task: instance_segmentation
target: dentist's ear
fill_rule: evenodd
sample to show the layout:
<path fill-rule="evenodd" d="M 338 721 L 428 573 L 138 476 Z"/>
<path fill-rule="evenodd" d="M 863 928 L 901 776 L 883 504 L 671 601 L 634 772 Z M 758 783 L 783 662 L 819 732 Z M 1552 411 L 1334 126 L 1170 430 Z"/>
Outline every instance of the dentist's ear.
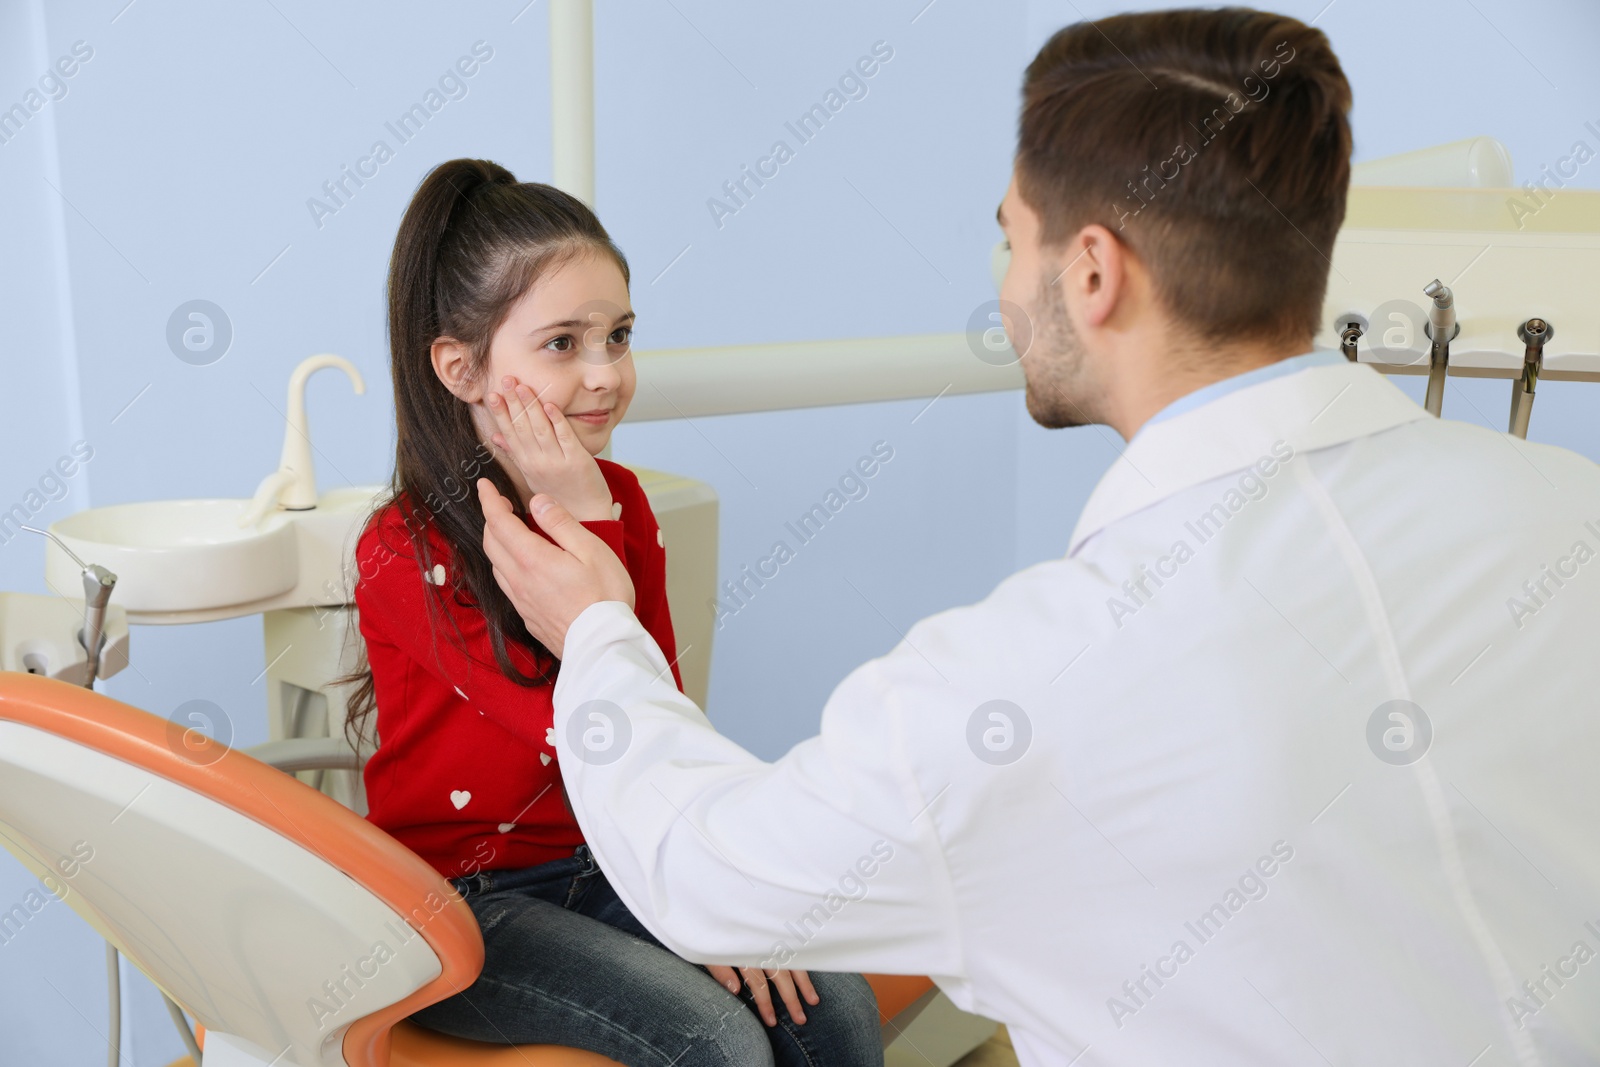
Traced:
<path fill-rule="evenodd" d="M 1068 264 L 1062 272 L 1060 283 L 1065 287 L 1065 292 L 1078 306 L 1084 326 L 1096 327 L 1104 325 L 1126 295 L 1130 250 L 1107 228 L 1097 223 L 1083 228 L 1069 247 Z"/>
<path fill-rule="evenodd" d="M 449 391 L 459 399 L 469 403 L 481 402 L 484 395 L 483 382 L 471 378 L 471 354 L 468 346 L 451 338 L 441 337 L 434 341 L 430 350 L 431 359 L 436 375 Z"/>

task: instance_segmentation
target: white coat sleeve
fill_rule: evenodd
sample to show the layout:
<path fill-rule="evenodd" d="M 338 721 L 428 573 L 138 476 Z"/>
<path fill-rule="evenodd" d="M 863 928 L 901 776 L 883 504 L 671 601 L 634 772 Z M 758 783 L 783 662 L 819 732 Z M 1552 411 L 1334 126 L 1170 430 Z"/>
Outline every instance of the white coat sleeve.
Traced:
<path fill-rule="evenodd" d="M 951 880 L 928 806 L 909 773 L 904 719 L 883 682 L 882 660 L 866 664 L 841 683 L 825 706 L 820 735 L 799 744 L 775 763 L 764 762 L 713 730 L 702 711 L 676 689 L 658 647 L 622 602 L 590 606 L 570 627 L 554 694 L 556 747 L 570 801 L 589 846 L 624 903 L 663 944 L 693 962 L 964 978 Z"/>

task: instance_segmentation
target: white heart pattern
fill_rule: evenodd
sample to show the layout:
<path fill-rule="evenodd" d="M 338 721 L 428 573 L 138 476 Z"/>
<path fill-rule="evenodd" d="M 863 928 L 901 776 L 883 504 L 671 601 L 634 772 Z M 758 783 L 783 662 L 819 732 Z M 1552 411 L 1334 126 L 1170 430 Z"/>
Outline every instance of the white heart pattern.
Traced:
<path fill-rule="evenodd" d="M 552 726 L 547 728 L 545 737 L 546 743 L 552 747 L 556 747 L 556 740 L 554 727 Z"/>
<path fill-rule="evenodd" d="M 463 790 L 455 790 L 450 793 L 450 799 L 455 809 L 460 810 L 466 806 L 471 800 L 471 792 Z"/>
<path fill-rule="evenodd" d="M 504 833 L 509 833 L 517 825 L 514 823 L 499 823 L 498 828 L 499 832 Z"/>
<path fill-rule="evenodd" d="M 549 754 L 541 752 L 539 756 L 542 764 L 548 766 L 551 762 L 551 758 Z"/>

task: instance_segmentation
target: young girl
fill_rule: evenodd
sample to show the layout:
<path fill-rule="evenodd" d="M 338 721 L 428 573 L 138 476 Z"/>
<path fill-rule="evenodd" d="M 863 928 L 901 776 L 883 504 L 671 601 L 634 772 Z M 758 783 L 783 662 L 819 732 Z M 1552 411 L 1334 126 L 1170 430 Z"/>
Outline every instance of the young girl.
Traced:
<path fill-rule="evenodd" d="M 364 770 L 371 820 L 431 863 L 467 901 L 481 926 L 487 956 L 473 986 L 415 1015 L 427 1028 L 484 1042 L 553 1044 L 589 1049 L 630 1065 L 847 1067 L 882 1063 L 876 1002 L 861 976 L 760 970 L 696 966 L 665 949 L 619 900 L 589 852 L 565 800 L 552 732 L 553 656 L 530 637 L 496 582 L 481 544 L 484 520 L 473 485 L 485 476 L 523 513 L 533 493 L 551 493 L 612 547 L 633 577 L 639 618 L 671 663 L 677 659 L 665 592 L 665 551 L 655 519 L 636 477 L 617 464 L 596 458 L 627 409 L 635 388 L 627 262 L 586 205 L 551 186 L 519 182 L 496 163 L 461 158 L 438 166 L 422 182 L 402 221 L 389 269 L 388 312 L 397 426 L 396 464 L 390 501 L 371 519 L 358 542 L 356 600 L 368 663 L 351 706 L 357 735 L 375 707 L 380 746 Z"/>

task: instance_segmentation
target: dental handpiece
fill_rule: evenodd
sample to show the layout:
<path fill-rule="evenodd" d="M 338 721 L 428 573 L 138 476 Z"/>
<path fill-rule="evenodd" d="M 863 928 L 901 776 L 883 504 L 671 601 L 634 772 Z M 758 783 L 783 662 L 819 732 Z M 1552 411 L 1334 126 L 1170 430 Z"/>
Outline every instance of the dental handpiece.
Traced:
<path fill-rule="evenodd" d="M 85 598 L 85 621 L 78 637 L 88 656 L 87 687 L 92 688 L 99 669 L 101 653 L 105 642 L 105 620 L 110 599 L 118 577 L 98 564 L 89 564 L 82 573 Z"/>
<path fill-rule="evenodd" d="M 1452 291 L 1436 278 L 1424 288 L 1424 294 L 1431 298 L 1433 304 L 1429 309 L 1429 331 L 1430 342 L 1429 375 L 1424 408 L 1437 417 L 1441 415 L 1449 355 L 1449 343 L 1459 331 L 1454 308 Z"/>
<path fill-rule="evenodd" d="M 1553 327 L 1545 319 L 1535 317 L 1525 321 L 1518 329 L 1518 337 L 1526 344 L 1522 373 L 1518 381 L 1514 383 L 1513 390 L 1509 432 L 1526 440 L 1538 378 L 1542 368 L 1542 348 L 1554 335 Z"/>
<path fill-rule="evenodd" d="M 87 564 L 52 531 L 21 524 L 20 529 L 44 536 L 54 543 L 81 568 L 85 599 L 85 620 L 77 635 L 79 643 L 86 650 L 88 670 L 84 685 L 92 691 L 100 664 L 100 658 L 105 642 L 105 621 L 111 596 L 117 581 L 116 575 L 98 564 Z"/>

